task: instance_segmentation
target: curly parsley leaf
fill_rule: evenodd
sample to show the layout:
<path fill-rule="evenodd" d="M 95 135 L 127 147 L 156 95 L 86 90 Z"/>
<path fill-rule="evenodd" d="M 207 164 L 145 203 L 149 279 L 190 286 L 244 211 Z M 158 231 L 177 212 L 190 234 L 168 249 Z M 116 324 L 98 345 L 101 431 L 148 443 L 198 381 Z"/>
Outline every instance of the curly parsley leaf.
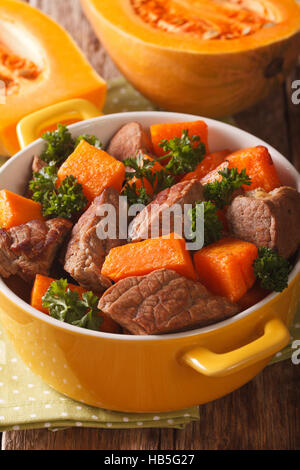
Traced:
<path fill-rule="evenodd" d="M 50 315 L 54 318 L 69 324 L 80 327 L 97 331 L 103 321 L 98 308 L 99 298 L 91 292 L 84 293 L 81 299 L 77 291 L 72 291 L 68 286 L 68 281 L 64 279 L 52 282 L 45 295 L 42 300 L 43 304 L 43 307 L 48 309 Z"/>
<path fill-rule="evenodd" d="M 47 143 L 47 146 L 43 153 L 40 156 L 41 159 L 47 163 L 53 162 L 57 165 L 62 164 L 74 150 L 75 143 L 70 132 L 69 131 L 66 126 L 59 124 L 56 131 L 48 132 L 44 133 L 42 137 Z"/>
<path fill-rule="evenodd" d="M 176 176 L 185 174 L 194 171 L 199 163 L 201 163 L 204 158 L 206 151 L 206 146 L 202 143 L 199 135 L 195 135 L 190 138 L 188 134 L 188 130 L 183 130 L 181 138 L 176 137 L 169 140 L 165 139 L 158 145 L 163 149 L 166 154 L 158 160 L 170 159 L 169 163 L 165 167 L 172 175 Z M 193 145 L 198 142 L 198 145 Z"/>
<path fill-rule="evenodd" d="M 39 173 L 34 173 L 34 179 L 29 182 L 29 188 L 33 194 L 33 200 L 37 202 L 42 202 L 44 195 L 48 193 L 53 191 L 56 186 L 57 178 L 57 169 L 54 162 L 51 162 L 49 165 L 41 169 Z"/>
<path fill-rule="evenodd" d="M 143 178 L 147 179 L 149 182 L 153 182 L 153 169 L 155 161 L 145 157 L 141 152 L 136 158 L 128 158 L 124 160 L 124 164 L 126 167 L 131 169 L 131 171 L 126 171 L 126 180 L 134 178 L 143 180 Z"/>
<path fill-rule="evenodd" d="M 104 319 L 99 314 L 100 311 L 98 310 L 99 298 L 91 292 L 87 292 L 82 295 L 82 301 L 81 299 L 82 305 L 86 307 L 87 312 L 81 319 L 72 322 L 73 325 L 92 330 L 98 330 Z"/>
<path fill-rule="evenodd" d="M 129 158 L 124 161 L 125 166 L 131 170 L 126 172 L 126 183 L 122 195 L 127 196 L 129 205 L 138 204 L 148 205 L 152 201 L 154 196 L 160 192 L 172 186 L 175 182 L 175 178 L 164 169 L 158 171 L 154 171 L 155 160 L 150 160 L 141 153 L 135 158 Z M 145 180 L 151 185 L 152 189 L 151 194 L 148 194 L 145 185 Z M 136 180 L 141 180 L 141 187 L 137 189 Z"/>
<path fill-rule="evenodd" d="M 204 195 L 205 199 L 214 203 L 218 209 L 223 209 L 226 205 L 230 204 L 233 195 L 235 190 L 240 189 L 244 185 L 251 185 L 251 180 L 244 169 L 239 173 L 236 167 L 231 169 L 227 168 L 219 173 L 222 177 L 222 181 L 215 181 L 211 183 L 204 185 Z"/>
<path fill-rule="evenodd" d="M 36 202 L 40 202 L 42 205 L 42 210 L 43 216 L 52 218 L 59 217 L 71 219 L 85 208 L 88 202 L 82 191 L 82 187 L 74 176 L 68 176 L 62 181 L 59 187 L 57 187 L 57 169 L 53 161 L 52 164 L 42 169 L 41 172 L 34 174 L 34 179 L 29 182 L 29 187 L 33 194 L 32 199 Z"/>
<path fill-rule="evenodd" d="M 79 136 L 75 141 L 75 148 L 79 145 L 82 140 L 84 140 L 91 145 L 92 145 L 101 150 L 103 147 L 103 146 L 101 142 L 97 137 L 93 135 L 85 134 L 86 135 Z"/>
<path fill-rule="evenodd" d="M 211 244 L 216 242 L 222 238 L 223 225 L 221 221 L 219 220 L 216 206 L 209 201 L 200 201 L 196 203 L 194 208 L 189 211 L 189 216 L 192 222 L 191 229 L 193 234 L 195 234 L 197 227 L 197 219 L 203 215 L 202 208 L 202 204 L 204 207 L 204 246 Z M 193 241 L 197 238 L 195 237 Z"/>
<path fill-rule="evenodd" d="M 131 206 L 137 204 L 141 204 L 145 206 L 146 206 L 152 201 L 152 197 L 148 194 L 145 188 L 146 187 L 137 188 L 136 183 L 129 184 L 127 183 L 124 188 L 122 195 L 127 197 L 127 201 L 129 206 Z"/>
<path fill-rule="evenodd" d="M 259 247 L 258 250 L 258 258 L 254 262 L 253 266 L 255 275 L 260 282 L 261 287 L 267 290 L 278 292 L 282 292 L 286 288 L 288 287 L 288 277 L 292 269 L 292 267 L 288 260 L 282 257 L 275 251 L 269 248 L 265 247 Z"/>
<path fill-rule="evenodd" d="M 155 183 L 154 194 L 157 194 L 166 189 L 169 188 L 175 184 L 175 178 L 167 172 L 165 170 L 161 170 L 161 171 L 155 173 Z"/>
<path fill-rule="evenodd" d="M 73 138 L 71 134 L 66 126 L 58 123 L 57 130 L 49 132 L 44 133 L 42 137 L 47 144 L 46 148 L 40 156 L 42 160 L 49 164 L 52 162 L 54 162 L 56 166 L 60 166 L 74 151 L 81 141 L 84 140 L 99 149 L 102 149 L 102 143 L 96 136 L 87 134 L 80 136 L 75 140 Z"/>
<path fill-rule="evenodd" d="M 56 188 L 44 198 L 42 203 L 43 207 L 43 213 L 45 217 L 60 217 L 70 219 L 82 211 L 87 206 L 88 202 L 82 191 L 82 186 L 78 183 L 76 178 L 72 175 L 66 177 L 58 188 Z"/>

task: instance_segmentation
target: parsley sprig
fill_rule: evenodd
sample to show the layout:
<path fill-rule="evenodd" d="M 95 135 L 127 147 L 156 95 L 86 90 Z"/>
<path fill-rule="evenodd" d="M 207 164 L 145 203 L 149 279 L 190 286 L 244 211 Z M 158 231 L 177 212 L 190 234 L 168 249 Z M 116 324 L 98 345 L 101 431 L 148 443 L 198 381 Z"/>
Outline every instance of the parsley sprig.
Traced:
<path fill-rule="evenodd" d="M 85 134 L 86 135 L 79 136 L 75 141 L 75 148 L 79 145 L 82 140 L 84 140 L 91 145 L 101 150 L 103 147 L 102 143 L 101 142 L 97 137 L 93 135 Z"/>
<path fill-rule="evenodd" d="M 102 145 L 100 141 L 96 136 L 87 134 L 80 136 L 74 140 L 72 136 L 67 127 L 58 123 L 57 130 L 53 131 L 49 131 L 43 134 L 42 138 L 47 144 L 45 149 L 40 156 L 42 160 L 49 164 L 53 162 L 59 167 L 73 152 L 82 140 L 86 141 L 97 148 L 101 149 Z"/>
<path fill-rule="evenodd" d="M 147 179 L 152 185 L 154 181 L 153 169 L 155 161 L 147 158 L 140 152 L 136 158 L 129 158 L 125 159 L 124 164 L 126 167 L 131 169 L 131 171 L 126 170 L 126 179 L 128 180 L 134 177 L 141 180 L 143 184 L 143 178 Z"/>
<path fill-rule="evenodd" d="M 166 154 L 158 160 L 170 159 L 169 163 L 165 167 L 168 172 L 175 176 L 182 175 L 194 171 L 199 163 L 201 163 L 204 158 L 206 152 L 206 148 L 199 135 L 195 135 L 190 138 L 188 134 L 189 130 L 183 130 L 181 138 L 176 137 L 170 140 L 164 139 L 159 145 L 164 151 Z M 193 145 L 198 142 L 198 145 Z"/>
<path fill-rule="evenodd" d="M 63 217 L 61 218 L 71 219 L 85 208 L 88 202 L 82 191 L 82 187 L 74 176 L 68 176 L 62 181 L 60 186 L 57 188 L 57 168 L 53 161 L 49 166 L 45 167 L 38 173 L 34 173 L 34 179 L 30 181 L 29 188 L 32 193 L 32 199 L 36 202 L 40 202 L 42 205 L 42 212 L 44 217 L 48 218 Z"/>
<path fill-rule="evenodd" d="M 148 205 L 152 201 L 154 196 L 165 189 L 171 187 L 175 182 L 175 178 L 164 169 L 157 171 L 153 171 L 155 160 L 150 160 L 141 153 L 135 158 L 129 158 L 124 161 L 125 166 L 132 171 L 126 171 L 126 183 L 122 194 L 127 197 L 129 205 L 138 204 Z M 152 188 L 151 195 L 147 192 L 145 185 L 145 181 L 146 179 Z M 141 187 L 138 189 L 136 183 L 131 181 L 133 178 L 141 180 Z"/>
<path fill-rule="evenodd" d="M 66 126 L 59 124 L 56 131 L 48 132 L 44 133 L 42 137 L 47 144 L 46 148 L 40 156 L 41 159 L 47 163 L 55 162 L 58 165 L 62 164 L 74 150 L 74 141 L 69 131 Z"/>
<path fill-rule="evenodd" d="M 72 291 L 68 286 L 68 281 L 64 279 L 52 282 L 45 295 L 42 300 L 43 302 L 43 307 L 48 309 L 50 315 L 54 318 L 69 324 L 92 330 L 98 330 L 103 320 L 98 309 L 99 298 L 91 292 L 83 293 L 81 299 L 77 291 Z"/>
<path fill-rule="evenodd" d="M 224 209 L 226 205 L 230 204 L 233 195 L 235 190 L 240 189 L 244 185 L 251 185 L 251 180 L 244 169 L 239 173 L 236 167 L 231 169 L 227 168 L 225 170 L 217 172 L 222 176 L 222 181 L 215 181 L 211 183 L 204 185 L 204 196 L 206 200 L 214 203 L 218 209 Z"/>
<path fill-rule="evenodd" d="M 125 185 L 122 195 L 127 197 L 127 201 L 129 206 L 135 205 L 136 204 L 140 204 L 146 206 L 152 202 L 152 197 L 149 195 L 144 187 L 137 188 L 136 184 L 135 182 L 130 185 L 128 184 Z"/>
<path fill-rule="evenodd" d="M 47 145 L 40 157 L 47 165 L 39 173 L 34 173 L 33 178 L 29 184 L 33 200 L 42 204 L 43 217 L 61 217 L 71 219 L 85 208 L 88 202 L 82 191 L 82 187 L 74 176 L 70 175 L 63 180 L 58 188 L 57 183 L 58 179 L 57 174 L 59 166 L 64 162 L 80 143 L 83 140 L 100 149 L 103 147 L 100 141 L 96 136 L 87 134 L 80 136 L 74 140 L 67 127 L 59 123 L 56 131 L 43 133 L 43 138 Z"/>
<path fill-rule="evenodd" d="M 192 223 L 191 224 L 192 235 L 196 234 L 193 241 L 195 241 L 197 234 L 196 235 L 197 223 L 197 219 L 203 215 L 202 208 L 202 204 L 204 207 L 204 246 L 214 243 L 221 239 L 222 237 L 223 224 L 218 217 L 217 210 L 216 206 L 209 201 L 198 201 L 193 209 L 191 209 L 188 213 Z"/>
<path fill-rule="evenodd" d="M 288 277 L 292 269 L 292 267 L 288 260 L 282 257 L 275 251 L 269 248 L 265 247 L 259 247 L 258 250 L 258 258 L 254 262 L 254 271 L 255 275 L 260 282 L 261 287 L 267 290 L 278 292 L 282 292 L 288 285 Z"/>
<path fill-rule="evenodd" d="M 175 178 L 166 171 L 165 170 L 161 170 L 161 171 L 155 173 L 155 186 L 154 193 L 157 194 L 168 188 L 169 188 L 175 184 Z"/>

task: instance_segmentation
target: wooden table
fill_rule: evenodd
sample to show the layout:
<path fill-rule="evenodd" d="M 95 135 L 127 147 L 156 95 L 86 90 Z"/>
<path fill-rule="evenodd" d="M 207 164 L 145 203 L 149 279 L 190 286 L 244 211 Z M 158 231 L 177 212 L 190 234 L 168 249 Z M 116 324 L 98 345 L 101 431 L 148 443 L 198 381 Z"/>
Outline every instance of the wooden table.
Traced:
<path fill-rule="evenodd" d="M 7 432 L 2 435 L 2 449 L 7 450 L 73 449 L 84 450 L 92 449 L 149 450 L 232 449 L 300 449 L 299 385 L 300 368 L 287 361 L 267 368 L 257 377 L 239 390 L 217 401 L 201 407 L 199 422 L 188 425 L 185 430 L 108 430 L 74 429 L 53 433 L 46 430 L 19 432 Z M 293 105 L 291 99 L 291 81 L 300 78 L 300 63 L 287 82 L 265 101 L 235 117 L 238 126 L 265 140 L 292 161 L 295 166 L 300 170 L 300 105 Z M 29 0 L 29 3 L 43 10 L 63 25 L 73 36 L 98 72 L 106 79 L 118 76 L 118 72 L 91 30 L 80 9 L 79 0 Z"/>

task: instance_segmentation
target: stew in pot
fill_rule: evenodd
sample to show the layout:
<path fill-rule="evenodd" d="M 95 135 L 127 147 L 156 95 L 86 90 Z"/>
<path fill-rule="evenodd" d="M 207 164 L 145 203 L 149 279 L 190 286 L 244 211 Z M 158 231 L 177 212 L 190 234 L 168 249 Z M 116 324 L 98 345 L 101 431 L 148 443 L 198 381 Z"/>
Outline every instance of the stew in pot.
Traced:
<path fill-rule="evenodd" d="M 228 148 L 213 154 L 208 149 L 208 127 L 203 121 L 154 125 L 145 130 L 138 121 L 126 124 L 113 136 L 106 149 L 96 136 L 84 135 L 74 139 L 66 127 L 60 124 L 57 130 L 44 134 L 45 148 L 41 155 L 33 155 L 32 176 L 23 197 L 4 189 L 0 193 L 0 274 L 17 294 L 46 315 L 79 327 L 118 334 L 151 335 L 189 330 L 218 322 L 233 316 L 261 300 L 272 291 L 281 292 L 286 288 L 294 257 L 300 245 L 300 195 L 293 187 L 282 186 L 268 149 L 262 146 L 231 152 Z"/>

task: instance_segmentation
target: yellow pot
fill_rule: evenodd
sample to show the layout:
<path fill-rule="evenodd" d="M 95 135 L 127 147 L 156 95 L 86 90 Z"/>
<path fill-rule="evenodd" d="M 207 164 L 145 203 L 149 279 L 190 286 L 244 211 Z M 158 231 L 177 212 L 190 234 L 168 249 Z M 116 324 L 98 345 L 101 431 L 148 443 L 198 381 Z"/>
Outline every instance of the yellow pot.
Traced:
<path fill-rule="evenodd" d="M 253 307 L 224 322 L 189 332 L 160 336 L 147 337 L 108 334 L 86 330 L 59 322 L 32 308 L 12 292 L 4 282 L 0 280 L 0 319 L 17 352 L 30 369 L 58 391 L 74 399 L 97 407 L 130 412 L 159 412 L 178 409 L 208 402 L 231 392 L 249 381 L 265 367 L 275 353 L 285 346 L 289 340 L 288 328 L 294 317 L 300 294 L 300 262 L 299 259 L 290 276 L 288 288 L 280 294 L 272 294 Z M 284 184 L 288 184 L 300 189 L 300 176 L 288 161 L 274 149 L 256 137 L 223 123 L 206 119 L 209 129 L 210 148 L 214 151 L 229 147 L 233 150 L 254 145 L 267 145 Z M 146 126 L 156 123 L 193 120 L 199 117 L 172 113 L 143 112 L 120 114 L 96 118 L 70 126 L 73 136 L 88 133 L 97 135 L 105 144 L 123 123 L 137 121 Z M 0 172 L 0 187 L 22 192 L 33 155 L 39 153 L 43 147 L 43 142 L 39 140 L 27 147 L 8 162 Z"/>

